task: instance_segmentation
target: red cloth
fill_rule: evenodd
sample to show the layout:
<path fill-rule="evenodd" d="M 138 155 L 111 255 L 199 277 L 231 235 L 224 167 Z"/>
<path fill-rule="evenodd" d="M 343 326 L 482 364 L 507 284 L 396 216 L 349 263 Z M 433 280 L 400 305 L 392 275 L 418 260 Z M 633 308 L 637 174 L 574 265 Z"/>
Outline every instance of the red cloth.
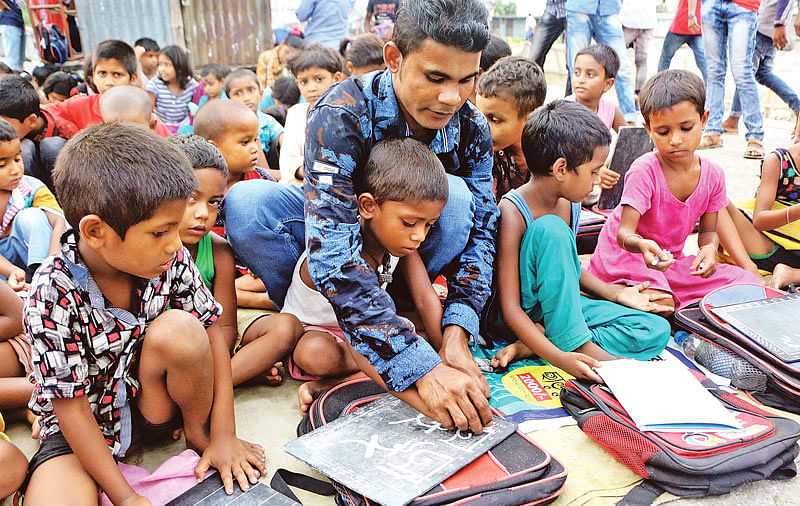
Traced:
<path fill-rule="evenodd" d="M 758 12 L 760 5 L 760 0 L 732 0 L 737 4 L 742 7 L 755 12 Z"/>
<path fill-rule="evenodd" d="M 703 31 L 693 32 L 688 31 L 688 0 L 680 0 L 675 16 L 671 25 L 669 31 L 676 34 L 685 35 L 700 35 Z M 701 19 L 701 0 L 697 0 L 696 12 L 695 13 L 698 25 L 702 26 Z"/>
<path fill-rule="evenodd" d="M 45 105 L 42 109 L 51 115 L 59 132 L 61 137 L 68 139 L 81 130 L 91 125 L 102 122 L 99 106 L 100 94 L 73 97 L 63 102 Z M 160 120 L 156 120 L 154 132 L 162 137 L 168 137 L 171 133 Z"/>

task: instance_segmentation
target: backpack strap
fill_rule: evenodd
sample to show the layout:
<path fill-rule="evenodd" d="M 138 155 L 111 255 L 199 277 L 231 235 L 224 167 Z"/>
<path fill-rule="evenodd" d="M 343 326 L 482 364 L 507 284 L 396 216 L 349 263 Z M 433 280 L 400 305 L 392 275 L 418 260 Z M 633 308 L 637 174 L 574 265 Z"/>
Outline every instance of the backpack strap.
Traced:
<path fill-rule="evenodd" d="M 644 480 L 629 491 L 620 501 L 615 504 L 618 506 L 640 506 L 652 504 L 664 491 L 662 488 L 648 480 Z"/>
<path fill-rule="evenodd" d="M 336 494 L 336 490 L 331 483 L 300 473 L 297 473 L 284 468 L 280 468 L 276 470 L 270 483 L 271 488 L 298 503 L 302 504 L 290 488 L 290 486 L 322 496 L 332 496 Z"/>

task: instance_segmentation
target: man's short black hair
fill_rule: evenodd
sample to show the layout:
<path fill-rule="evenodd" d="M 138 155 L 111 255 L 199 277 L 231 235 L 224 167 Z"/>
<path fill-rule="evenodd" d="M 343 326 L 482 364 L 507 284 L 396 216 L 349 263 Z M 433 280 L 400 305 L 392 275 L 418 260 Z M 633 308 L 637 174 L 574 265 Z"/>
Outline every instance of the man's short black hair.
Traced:
<path fill-rule="evenodd" d="M 340 43 L 339 52 L 345 61 L 351 63 L 353 67 L 359 68 L 370 67 L 384 64 L 383 53 L 384 42 L 373 33 L 365 33 L 353 38 L 344 38 Z"/>
<path fill-rule="evenodd" d="M 40 114 L 40 110 L 39 95 L 33 85 L 33 84 L 21 77 L 14 75 L 0 76 L 0 116 L 12 118 L 21 122 L 32 114 Z"/>
<path fill-rule="evenodd" d="M 109 59 L 118 61 L 125 69 L 132 78 L 137 75 L 138 67 L 138 63 L 134 49 L 129 45 L 123 41 L 119 40 L 109 39 L 99 43 L 93 50 L 87 74 L 90 75 L 94 73 L 94 67 L 100 59 Z"/>
<path fill-rule="evenodd" d="M 160 48 L 158 44 L 153 38 L 143 37 L 136 40 L 133 47 L 142 47 L 146 51 L 160 51 Z"/>
<path fill-rule="evenodd" d="M 230 94 L 230 88 L 233 81 L 241 77 L 250 77 L 261 90 L 260 83 L 255 73 L 247 68 L 239 68 L 232 71 L 225 77 L 223 87 L 226 94 Z"/>
<path fill-rule="evenodd" d="M 0 118 L 0 142 L 9 142 L 15 139 L 18 139 L 18 135 L 16 131 L 10 123 L 4 119 Z"/>
<path fill-rule="evenodd" d="M 643 86 L 639 94 L 640 109 L 645 122 L 649 125 L 650 116 L 655 113 L 669 109 L 683 101 L 688 101 L 694 106 L 701 117 L 704 113 L 706 102 L 706 87 L 701 77 L 689 71 L 677 69 L 673 70 L 667 69 L 650 78 Z"/>
<path fill-rule="evenodd" d="M 318 67 L 328 71 L 332 74 L 344 71 L 344 61 L 340 54 L 330 48 L 317 44 L 312 44 L 296 52 L 288 61 L 287 66 L 290 72 L 296 77 L 299 73 L 314 67 Z"/>
<path fill-rule="evenodd" d="M 175 72 L 175 81 L 180 84 L 181 88 L 185 88 L 192 77 L 192 73 L 188 51 L 176 45 L 169 45 L 160 50 L 160 54 L 162 54 L 169 58 L 173 65 Z"/>
<path fill-rule="evenodd" d="M 449 193 L 449 184 L 445 170 L 441 162 L 429 147 L 421 142 L 410 137 L 385 138 L 373 146 L 356 190 L 358 194 L 366 192 L 371 193 L 379 204 L 387 201 L 410 202 L 447 201 Z"/>
<path fill-rule="evenodd" d="M 58 71 L 48 76 L 41 88 L 46 97 L 51 93 L 55 93 L 67 97 L 71 97 L 71 91 L 77 84 L 76 79 L 70 74 L 62 71 Z"/>
<path fill-rule="evenodd" d="M 486 71 L 500 59 L 504 57 L 512 55 L 511 49 L 508 43 L 503 39 L 495 35 L 491 35 L 489 42 L 485 49 L 482 51 L 480 61 L 480 69 Z"/>
<path fill-rule="evenodd" d="M 487 23 L 488 15 L 486 8 L 480 0 L 413 0 L 402 2 L 398 10 L 392 36 L 393 40 L 402 54 L 406 55 L 418 49 L 426 39 L 469 53 L 483 52 L 489 41 L 489 32 Z"/>
<path fill-rule="evenodd" d="M 577 102 L 560 99 L 549 103 L 537 109 L 528 119 L 522 133 L 522 150 L 532 176 L 551 176 L 553 164 L 560 158 L 565 158 L 569 170 L 576 171 L 578 166 L 592 159 L 596 148 L 609 145 L 611 141 L 609 129 L 597 115 Z"/>
<path fill-rule="evenodd" d="M 289 107 L 298 103 L 301 94 L 295 80 L 287 76 L 278 77 L 272 87 L 272 95 L 274 100 L 279 102 L 287 107 Z"/>
<path fill-rule="evenodd" d="M 176 134 L 168 137 L 167 140 L 173 144 L 179 147 L 188 158 L 193 168 L 196 169 L 213 168 L 221 172 L 226 178 L 228 175 L 228 166 L 223 156 L 219 150 L 205 139 L 198 135 L 186 135 Z"/>
<path fill-rule="evenodd" d="M 230 67 L 221 64 L 215 63 L 208 63 L 201 68 L 200 75 L 202 78 L 210 74 L 215 76 L 217 80 L 223 81 L 226 77 L 231 71 Z"/>
<path fill-rule="evenodd" d="M 55 188 L 67 222 L 76 230 L 83 217 L 94 213 L 110 225 L 123 240 L 129 228 L 152 217 L 160 206 L 176 200 L 187 199 L 197 187 L 197 181 L 188 158 L 176 145 L 167 141 L 144 127 L 128 123 L 103 123 L 90 126 L 77 134 L 65 145 L 58 157 L 53 174 Z"/>
<path fill-rule="evenodd" d="M 544 73 L 540 67 L 533 61 L 523 57 L 513 56 L 507 56 L 500 59 L 485 72 L 480 77 L 478 81 L 478 93 L 486 97 L 496 97 L 513 104 L 519 117 L 525 117 L 544 103 L 547 87 Z"/>
<path fill-rule="evenodd" d="M 576 54 L 575 58 L 582 55 L 588 55 L 594 58 L 605 70 L 605 79 L 615 78 L 619 69 L 620 65 L 619 55 L 609 46 L 605 44 L 593 44 L 582 49 Z"/>

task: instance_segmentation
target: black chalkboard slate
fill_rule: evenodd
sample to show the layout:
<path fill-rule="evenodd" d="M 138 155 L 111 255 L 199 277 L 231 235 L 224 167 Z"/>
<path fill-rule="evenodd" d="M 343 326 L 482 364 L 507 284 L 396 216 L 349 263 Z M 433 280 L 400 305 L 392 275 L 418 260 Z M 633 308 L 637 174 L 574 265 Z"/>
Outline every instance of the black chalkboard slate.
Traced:
<path fill-rule="evenodd" d="M 220 476 L 216 473 L 169 502 L 166 506 L 213 506 L 220 505 L 253 506 L 263 505 L 276 506 L 300 506 L 299 504 L 260 482 L 252 486 L 248 492 L 244 492 L 235 484 L 233 494 L 226 495 Z"/>
<path fill-rule="evenodd" d="M 622 195 L 624 183 L 624 177 L 634 160 L 646 153 L 652 151 L 654 146 L 650 137 L 644 127 L 636 126 L 624 126 L 619 129 L 618 138 L 609 168 L 620 174 L 620 178 L 614 186 L 607 190 L 603 190 L 597 205 L 598 209 L 613 209 L 618 205 Z"/>
<path fill-rule="evenodd" d="M 390 394 L 353 412 L 286 444 L 284 450 L 332 479 L 385 506 L 402 506 L 434 487 L 504 440 L 516 430 L 516 425 L 494 416 L 494 424 L 478 436 L 469 432 L 449 431 Z"/>

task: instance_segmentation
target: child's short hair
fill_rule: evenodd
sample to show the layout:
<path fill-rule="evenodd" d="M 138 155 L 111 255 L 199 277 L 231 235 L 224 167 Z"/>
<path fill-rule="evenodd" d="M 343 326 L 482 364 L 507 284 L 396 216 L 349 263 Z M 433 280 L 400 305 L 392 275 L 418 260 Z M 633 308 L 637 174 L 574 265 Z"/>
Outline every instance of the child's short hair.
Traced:
<path fill-rule="evenodd" d="M 197 181 L 188 158 L 178 147 L 145 128 L 127 123 L 103 123 L 90 126 L 77 134 L 65 145 L 58 157 L 53 174 L 54 185 L 67 222 L 76 230 L 82 218 L 93 213 L 110 225 L 123 240 L 129 228 L 152 217 L 159 206 L 175 200 L 187 199 L 197 187 Z"/>
<path fill-rule="evenodd" d="M 133 47 L 142 47 L 146 51 L 160 51 L 160 48 L 158 44 L 153 38 L 143 37 L 136 40 Z"/>
<path fill-rule="evenodd" d="M 592 57 L 604 68 L 606 79 L 615 78 L 619 69 L 620 65 L 619 55 L 609 46 L 605 44 L 593 44 L 582 49 L 576 54 L 575 58 L 582 55 L 588 55 Z"/>
<path fill-rule="evenodd" d="M 392 35 L 392 39 L 401 53 L 405 55 L 418 49 L 426 39 L 470 53 L 482 52 L 489 42 L 488 15 L 486 8 L 481 0 L 416 0 L 400 2 Z"/>
<path fill-rule="evenodd" d="M 297 104 L 300 98 L 300 91 L 295 80 L 287 76 L 280 76 L 275 82 L 272 87 L 272 95 L 274 100 L 278 101 L 288 107 Z"/>
<path fill-rule="evenodd" d="M 246 76 L 251 78 L 256 84 L 260 88 L 260 83 L 255 73 L 248 69 L 244 68 L 239 68 L 232 71 L 225 77 L 224 84 L 224 90 L 226 94 L 229 94 L 230 92 L 231 83 L 235 80 L 241 77 Z"/>
<path fill-rule="evenodd" d="M 94 67 L 100 59 L 112 59 L 118 61 L 125 69 L 131 77 L 137 75 L 138 63 L 134 49 L 126 43 L 120 40 L 109 39 L 101 42 L 93 49 L 92 54 L 91 61 L 87 70 L 87 75 L 93 75 Z"/>
<path fill-rule="evenodd" d="M 283 43 L 295 49 L 300 49 L 304 42 L 304 36 L 303 32 L 296 28 L 295 28 L 278 44 Z"/>
<path fill-rule="evenodd" d="M 33 78 L 36 82 L 36 86 L 42 87 L 47 78 L 55 72 L 59 71 L 60 67 L 58 65 L 49 63 L 45 63 L 36 67 L 32 70 L 32 74 Z"/>
<path fill-rule="evenodd" d="M 698 75 L 686 70 L 672 70 L 668 69 L 658 73 L 646 81 L 639 93 L 640 109 L 645 122 L 649 125 L 650 116 L 654 113 L 668 109 L 683 101 L 688 101 L 694 105 L 701 117 L 705 111 L 706 99 L 706 90 L 704 82 Z"/>
<path fill-rule="evenodd" d="M 497 97 L 512 103 L 517 110 L 519 117 L 525 117 L 544 103 L 547 87 L 545 76 L 541 68 L 535 62 L 523 57 L 507 56 L 500 59 L 485 72 L 480 77 L 478 81 L 478 93 L 486 97 Z"/>
<path fill-rule="evenodd" d="M 375 66 L 384 64 L 383 53 L 384 42 L 373 33 L 365 33 L 353 38 L 345 38 L 340 41 L 339 52 L 346 62 L 350 62 L 353 66 L 358 68 Z"/>
<path fill-rule="evenodd" d="M 184 89 L 192 77 L 192 75 L 188 52 L 184 49 L 176 45 L 169 45 L 160 50 L 160 54 L 162 54 L 169 58 L 172 63 L 175 70 L 176 77 L 175 78 L 177 83 Z"/>
<path fill-rule="evenodd" d="M 312 44 L 302 49 L 292 56 L 287 64 L 289 70 L 296 78 L 299 73 L 314 67 L 318 67 L 328 71 L 332 74 L 344 71 L 344 62 L 340 54 L 330 48 L 317 44 Z"/>
<path fill-rule="evenodd" d="M 50 75 L 45 81 L 42 87 L 42 90 L 46 97 L 51 93 L 55 93 L 70 98 L 72 89 L 77 85 L 77 80 L 72 75 L 62 71 L 58 71 Z"/>
<path fill-rule="evenodd" d="M 201 68 L 200 75 L 202 78 L 210 74 L 214 76 L 216 79 L 221 81 L 225 79 L 227 75 L 232 71 L 228 66 L 216 63 L 208 63 Z"/>
<path fill-rule="evenodd" d="M 447 176 L 442 163 L 429 147 L 421 142 L 409 137 L 383 139 L 376 143 L 370 152 L 357 193 L 370 192 L 379 204 L 388 201 L 410 202 L 431 201 L 447 201 L 449 193 L 449 186 Z"/>
<path fill-rule="evenodd" d="M 512 55 L 511 49 L 508 43 L 503 39 L 495 35 L 491 35 L 489 42 L 485 49 L 482 51 L 480 61 L 480 69 L 486 71 L 496 63 L 501 58 Z"/>
<path fill-rule="evenodd" d="M 187 157 L 194 169 L 212 168 L 218 170 L 227 178 L 228 174 L 228 166 L 223 156 L 219 150 L 205 139 L 198 135 L 187 135 L 175 134 L 167 138 L 168 141 L 180 148 Z"/>
<path fill-rule="evenodd" d="M 243 103 L 232 100 L 212 100 L 200 107 L 194 118 L 194 133 L 204 139 L 218 141 L 241 119 L 242 115 L 253 115 L 252 110 Z"/>
<path fill-rule="evenodd" d="M 143 123 L 149 123 L 152 113 L 153 108 L 152 101 L 149 94 L 139 87 L 131 85 L 114 86 L 100 96 L 99 103 L 99 108 L 103 121 L 107 122 L 112 121 L 122 121 L 129 120 L 138 116 Z"/>
<path fill-rule="evenodd" d="M 0 119 L 0 142 L 9 142 L 13 140 L 18 138 L 17 132 L 9 122 L 1 118 Z"/>
<path fill-rule="evenodd" d="M 0 77 L 0 116 L 9 117 L 21 122 L 32 114 L 39 114 L 40 110 L 39 95 L 34 87 L 32 83 L 21 77 L 13 75 Z"/>
<path fill-rule="evenodd" d="M 16 72 L 3 62 L 0 62 L 0 75 L 16 75 Z M 37 69 L 34 69 L 34 73 L 35 71 Z"/>
<path fill-rule="evenodd" d="M 528 119 L 522 132 L 522 149 L 527 164 L 532 175 L 546 176 L 551 174 L 553 165 L 559 157 L 565 159 L 569 170 L 576 171 L 578 166 L 592 159 L 596 148 L 610 144 L 611 138 L 608 128 L 598 116 L 587 108 L 576 102 L 561 99 L 549 103 L 537 109 Z"/>

